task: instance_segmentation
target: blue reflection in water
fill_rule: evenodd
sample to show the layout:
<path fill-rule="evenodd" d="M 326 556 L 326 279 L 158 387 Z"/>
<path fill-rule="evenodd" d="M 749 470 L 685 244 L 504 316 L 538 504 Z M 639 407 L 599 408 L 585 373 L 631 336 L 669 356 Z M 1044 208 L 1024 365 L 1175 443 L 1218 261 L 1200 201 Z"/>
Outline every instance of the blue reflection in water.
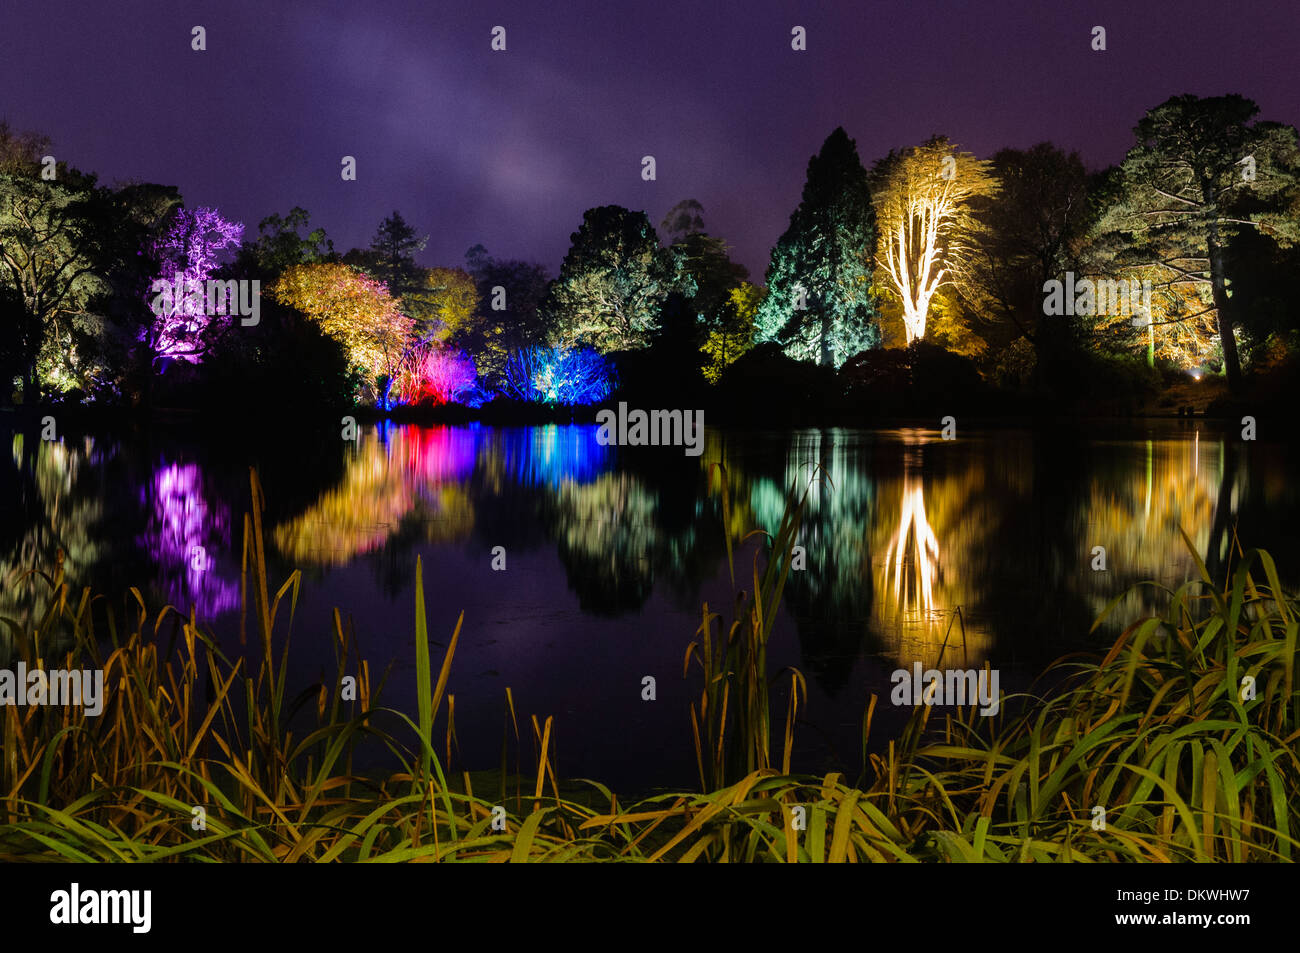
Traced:
<path fill-rule="evenodd" d="M 613 455 L 608 447 L 601 445 L 597 440 L 598 427 L 594 425 L 548 425 L 502 433 L 500 447 L 505 463 L 506 472 L 513 474 L 516 480 L 523 485 L 557 488 L 567 482 L 587 483 L 613 466 Z"/>

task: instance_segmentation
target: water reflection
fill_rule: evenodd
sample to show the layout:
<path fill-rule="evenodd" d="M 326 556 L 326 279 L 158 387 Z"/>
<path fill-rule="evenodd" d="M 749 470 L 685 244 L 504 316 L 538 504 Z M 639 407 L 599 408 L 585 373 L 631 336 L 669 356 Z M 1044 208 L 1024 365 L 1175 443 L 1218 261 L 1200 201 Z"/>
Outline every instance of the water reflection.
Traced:
<path fill-rule="evenodd" d="M 1300 556 L 1289 528 L 1299 514 L 1285 446 L 1243 445 L 1224 435 L 1187 430 L 1109 441 L 1014 432 L 974 434 L 950 443 L 927 431 L 814 430 L 745 435 L 709 430 L 703 457 L 689 458 L 674 450 L 627 452 L 597 444 L 595 427 L 425 427 L 385 425 L 337 448 L 337 467 L 305 468 L 292 452 L 252 457 L 234 446 L 211 450 L 206 459 L 183 447 L 144 450 L 99 436 L 46 442 L 14 434 L 3 490 L 12 503 L 0 524 L 0 615 L 31 623 L 35 582 L 24 570 L 52 567 L 60 550 L 69 580 L 122 590 L 151 579 L 153 596 L 216 618 L 237 607 L 240 516 L 247 509 L 246 466 L 257 463 L 269 482 L 295 483 L 308 502 L 268 516 L 268 542 L 279 568 L 321 573 L 369 565 L 377 592 L 401 619 L 417 553 L 436 568 L 485 566 L 493 548 L 543 556 L 541 596 L 559 608 L 574 595 L 580 612 L 592 617 L 647 612 L 656 593 L 681 609 L 726 603 L 724 531 L 737 543 L 753 528 L 776 530 L 790 492 L 808 493 L 800 540 L 808 565 L 788 580 L 785 625 L 798 637 L 798 661 L 831 694 L 843 687 L 854 659 L 866 654 L 935 665 L 942 659 L 976 665 L 988 658 L 1054 657 L 1072 639 L 1084 638 L 1095 615 L 1126 586 L 1149 578 L 1171 585 L 1196 575 L 1194 560 L 1181 541 L 1180 528 L 1215 567 L 1227 559 L 1234 530 L 1251 545 L 1272 546 L 1285 570 Z M 708 488 L 713 463 L 724 463 L 734 512 L 724 528 L 720 494 Z M 1127 596 L 1123 612 L 1150 611 L 1158 596 L 1149 586 Z M 331 592 L 340 605 L 374 600 L 364 591 Z M 1093 571 L 1091 554 L 1097 545 L 1106 548 L 1106 571 Z M 660 637 L 655 617 L 647 616 L 647 632 Z"/>
<path fill-rule="evenodd" d="M 902 617 L 916 615 L 928 620 L 934 613 L 934 580 L 938 572 L 939 546 L 935 533 L 926 516 L 923 487 L 918 475 L 910 472 L 904 477 L 899 523 L 890 540 L 884 561 L 886 588 L 892 577 L 892 595 Z"/>
<path fill-rule="evenodd" d="M 5 481 L 0 490 L 4 500 L 0 533 L 0 616 L 15 620 L 29 629 L 35 624 L 39 603 L 50 587 L 30 571 L 34 569 L 52 573 L 61 554 L 64 572 L 71 579 L 87 578 L 106 560 L 107 548 L 99 530 L 106 518 L 106 499 L 94 488 L 95 478 L 109 462 L 104 443 L 88 438 L 81 442 L 45 441 L 19 433 L 10 438 L 12 467 L 0 469 Z"/>
<path fill-rule="evenodd" d="M 426 543 L 464 539 L 474 526 L 474 510 L 462 484 L 475 465 L 478 431 L 460 428 L 383 427 L 357 448 L 349 448 L 343 477 L 338 485 L 322 492 L 316 502 L 301 514 L 275 527 L 271 536 L 280 554 L 303 569 L 347 564 L 359 556 L 382 548 L 408 524 L 424 526 Z"/>
<path fill-rule="evenodd" d="M 200 617 L 207 619 L 236 608 L 239 603 L 239 588 L 234 574 L 223 569 L 219 556 L 230 552 L 231 531 L 230 510 L 226 503 L 205 492 L 204 475 L 196 463 L 177 464 L 164 461 L 156 468 L 148 485 L 141 493 L 141 502 L 149 512 L 149 522 L 138 543 L 157 560 L 157 578 L 171 603 L 187 607 L 192 603 Z"/>

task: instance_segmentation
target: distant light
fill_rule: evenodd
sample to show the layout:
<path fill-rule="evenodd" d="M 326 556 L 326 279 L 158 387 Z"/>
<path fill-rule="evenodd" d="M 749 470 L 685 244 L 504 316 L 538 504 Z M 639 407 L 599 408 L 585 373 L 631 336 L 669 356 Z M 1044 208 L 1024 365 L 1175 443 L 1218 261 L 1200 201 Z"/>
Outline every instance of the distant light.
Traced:
<path fill-rule="evenodd" d="M 1188 368 L 1188 372 L 1193 379 L 1197 381 L 1200 381 L 1204 375 L 1204 368 L 1199 367 Z"/>

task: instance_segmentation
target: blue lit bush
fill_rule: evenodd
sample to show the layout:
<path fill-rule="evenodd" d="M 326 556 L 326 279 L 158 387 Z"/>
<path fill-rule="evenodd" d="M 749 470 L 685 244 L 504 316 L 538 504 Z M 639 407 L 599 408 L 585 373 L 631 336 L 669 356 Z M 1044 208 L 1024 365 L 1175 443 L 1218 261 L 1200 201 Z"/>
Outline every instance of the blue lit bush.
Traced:
<path fill-rule="evenodd" d="M 589 348 L 570 349 L 531 347 L 511 353 L 503 372 L 501 389 L 504 394 L 517 400 L 555 405 L 582 405 L 594 403 L 608 397 L 615 384 L 614 369 L 599 353 Z"/>

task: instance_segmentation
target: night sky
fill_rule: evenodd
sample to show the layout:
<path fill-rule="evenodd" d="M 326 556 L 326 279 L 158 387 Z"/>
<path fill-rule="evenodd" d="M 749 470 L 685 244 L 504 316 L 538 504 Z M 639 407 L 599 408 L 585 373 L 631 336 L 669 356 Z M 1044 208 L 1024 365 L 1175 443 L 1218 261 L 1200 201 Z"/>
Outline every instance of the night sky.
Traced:
<path fill-rule="evenodd" d="M 368 244 L 380 219 L 395 208 L 429 237 L 423 264 L 459 266 L 467 247 L 481 241 L 495 256 L 533 259 L 555 273 L 585 208 L 610 203 L 646 210 L 656 227 L 674 202 L 691 196 L 704 204 L 706 229 L 725 238 L 758 281 L 798 199 L 808 159 L 837 124 L 855 138 L 863 163 L 941 132 L 980 157 L 1047 139 L 1080 153 L 1091 168 L 1121 160 L 1143 111 L 1174 95 L 1240 93 L 1258 102 L 1263 119 L 1300 122 L 1300 3 L 1282 2 L 926 2 L 613 2 L 282 2 L 234 0 L 209 3 L 7 0 L 0 22 L 0 119 L 51 136 L 56 156 L 109 182 L 131 179 L 178 185 L 188 206 L 214 205 L 255 231 L 261 217 L 304 205 L 341 250 Z M 358 158 L 357 182 L 340 180 L 341 156 Z M 507 27 L 507 53 L 489 50 L 494 25 Z M 790 50 L 792 26 L 807 27 L 807 52 Z M 641 156 L 656 156 L 658 181 L 641 180 Z M 207 52 L 189 49 L 193 25 L 207 28 Z M 1090 49 L 1092 26 L 1107 28 L 1107 51 Z"/>

